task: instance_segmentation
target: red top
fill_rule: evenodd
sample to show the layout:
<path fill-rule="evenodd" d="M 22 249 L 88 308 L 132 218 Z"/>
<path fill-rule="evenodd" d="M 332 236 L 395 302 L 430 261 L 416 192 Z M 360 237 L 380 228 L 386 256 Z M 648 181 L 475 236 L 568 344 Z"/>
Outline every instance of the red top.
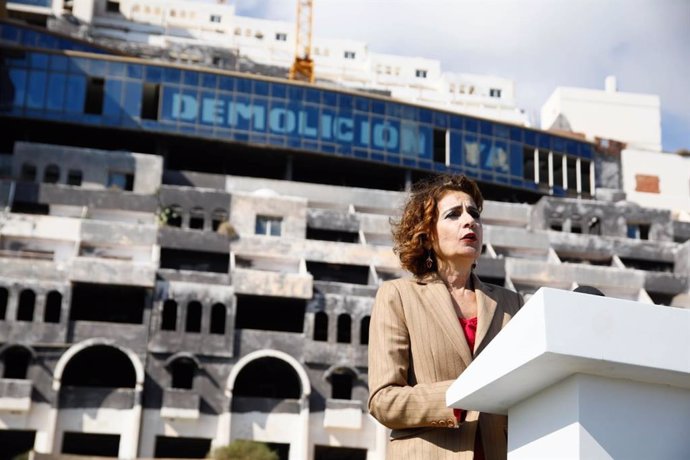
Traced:
<path fill-rule="evenodd" d="M 477 317 L 467 319 L 463 318 L 459 318 L 460 324 L 471 352 L 473 353 L 476 338 L 477 322 Z M 474 456 L 475 460 L 484 460 L 483 446 L 482 445 L 478 429 L 476 438 L 475 439 Z M 454 415 L 458 421 L 462 421 L 465 415 L 464 411 L 461 409 L 453 409 Z"/>

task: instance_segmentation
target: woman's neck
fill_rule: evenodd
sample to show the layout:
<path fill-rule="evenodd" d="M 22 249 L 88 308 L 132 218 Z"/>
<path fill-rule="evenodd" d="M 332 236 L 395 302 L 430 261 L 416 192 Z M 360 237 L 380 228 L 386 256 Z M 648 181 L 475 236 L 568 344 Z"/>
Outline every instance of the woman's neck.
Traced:
<path fill-rule="evenodd" d="M 439 264 L 438 270 L 438 274 L 451 291 L 458 290 L 473 289 L 471 278 L 472 270 L 472 264 L 460 266 L 461 267 L 454 267 L 447 264 Z"/>

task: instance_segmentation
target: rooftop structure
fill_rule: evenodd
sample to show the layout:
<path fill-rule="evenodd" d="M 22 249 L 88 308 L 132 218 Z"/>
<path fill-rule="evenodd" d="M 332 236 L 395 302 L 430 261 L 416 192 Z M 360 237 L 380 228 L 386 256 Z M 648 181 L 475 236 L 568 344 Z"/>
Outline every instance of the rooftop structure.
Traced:
<path fill-rule="evenodd" d="M 668 209 L 644 207 L 622 199 L 620 156 L 587 140 L 322 85 L 305 85 L 267 77 L 113 55 L 92 44 L 4 20 L 0 24 L 0 119 L 4 132 L 0 146 L 0 446 L 15 454 L 31 448 L 46 455 L 81 454 L 131 458 L 203 457 L 209 449 L 240 438 L 268 442 L 285 459 L 384 459 L 388 433 L 366 410 L 368 322 L 373 298 L 380 281 L 405 275 L 391 249 L 390 226 L 411 183 L 436 172 L 461 172 L 477 180 L 487 200 L 483 214 L 485 246 L 476 271 L 483 280 L 515 289 L 528 297 L 541 286 L 567 289 L 590 284 L 610 296 L 656 304 L 661 308 L 690 307 L 690 224 Z"/>

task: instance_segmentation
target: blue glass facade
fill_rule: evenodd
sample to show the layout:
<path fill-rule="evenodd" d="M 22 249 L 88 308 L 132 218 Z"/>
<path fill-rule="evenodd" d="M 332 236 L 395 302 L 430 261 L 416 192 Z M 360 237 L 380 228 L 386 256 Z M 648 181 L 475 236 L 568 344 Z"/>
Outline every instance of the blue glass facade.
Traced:
<path fill-rule="evenodd" d="M 134 60 L 83 54 L 4 48 L 1 72 L 7 76 L 0 92 L 0 113 L 7 115 L 186 135 L 311 152 L 377 162 L 401 167 L 440 172 L 461 172 L 483 181 L 531 190 L 544 190 L 537 182 L 544 183 L 546 174 L 536 181 L 532 163 L 535 150 L 567 159 L 566 166 L 579 159 L 583 173 L 588 174 L 593 153 L 591 144 L 539 131 L 395 102 L 373 97 L 236 74 L 208 72 Z M 556 182 L 549 192 L 559 195 L 566 192 Z"/>
<path fill-rule="evenodd" d="M 52 33 L 38 29 L 0 20 L 0 40 L 2 43 L 13 44 L 34 48 L 80 51 L 103 54 L 108 54 L 103 48 L 91 45 L 86 42 Z M 39 3 L 48 3 L 40 6 L 51 6 L 51 1 L 43 2 L 39 0 Z M 15 3 L 34 4 L 29 2 L 22 2 Z"/>

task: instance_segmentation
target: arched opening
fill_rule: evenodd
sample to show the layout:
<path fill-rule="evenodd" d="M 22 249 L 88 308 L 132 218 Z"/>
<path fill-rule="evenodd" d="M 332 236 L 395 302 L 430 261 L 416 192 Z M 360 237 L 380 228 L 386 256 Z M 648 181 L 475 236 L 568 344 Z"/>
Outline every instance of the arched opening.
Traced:
<path fill-rule="evenodd" d="M 8 291 L 5 287 L 0 287 L 0 320 L 4 320 L 6 316 L 7 307 L 8 295 Z"/>
<path fill-rule="evenodd" d="M 48 183 L 58 183 L 60 178 L 60 168 L 54 164 L 50 164 L 45 168 L 44 173 L 43 182 Z"/>
<path fill-rule="evenodd" d="M 33 321 L 34 312 L 35 304 L 35 294 L 32 290 L 28 289 L 24 289 L 20 294 L 16 318 L 17 321 L 27 321 L 29 322 Z"/>
<path fill-rule="evenodd" d="M 20 180 L 24 181 L 33 182 L 36 180 L 37 171 L 36 166 L 30 163 L 24 163 L 21 167 L 20 176 Z"/>
<path fill-rule="evenodd" d="M 203 208 L 199 207 L 195 207 L 190 210 L 189 227 L 190 229 L 194 229 L 203 230 L 205 221 L 205 213 Z"/>
<path fill-rule="evenodd" d="M 182 227 L 182 220 L 183 210 L 181 206 L 177 205 L 170 205 L 164 210 L 165 216 L 164 214 L 165 222 L 168 226 L 178 227 Z"/>
<path fill-rule="evenodd" d="M 328 341 L 328 316 L 325 312 L 321 311 L 315 314 L 313 339 L 316 341 Z"/>
<path fill-rule="evenodd" d="M 224 335 L 226 327 L 226 308 L 224 304 L 220 303 L 217 303 L 212 306 L 211 312 L 210 333 Z"/>
<path fill-rule="evenodd" d="M 350 315 L 343 313 L 338 316 L 337 321 L 337 343 L 351 343 L 351 320 Z"/>
<path fill-rule="evenodd" d="M 201 332 L 201 326 L 202 306 L 200 302 L 196 301 L 192 301 L 187 304 L 186 320 L 185 331 L 190 332 L 196 333 Z"/>
<path fill-rule="evenodd" d="M 362 318 L 360 325 L 360 345 L 368 345 L 369 341 L 370 316 L 368 315 Z"/>
<path fill-rule="evenodd" d="M 228 214 L 226 210 L 222 209 L 217 209 L 213 211 L 211 218 L 212 220 L 212 230 L 217 231 L 220 225 L 228 220 Z"/>
<path fill-rule="evenodd" d="M 4 369 L 3 372 L 3 378 L 10 379 L 27 379 L 28 371 L 32 356 L 31 352 L 25 346 L 11 346 L 4 351 L 3 356 Z"/>
<path fill-rule="evenodd" d="M 161 330 L 169 330 L 173 331 L 176 330 L 177 318 L 177 302 L 172 299 L 167 299 L 163 305 L 161 325 Z"/>
<path fill-rule="evenodd" d="M 135 388 L 136 380 L 136 371 L 130 358 L 122 351 L 114 347 L 106 345 L 94 345 L 79 352 L 69 360 L 65 367 L 61 380 L 63 386 L 74 386 L 105 387 L 112 388 L 116 387 Z"/>
<path fill-rule="evenodd" d="M 59 323 L 61 314 L 62 302 L 62 294 L 57 291 L 50 291 L 46 297 L 46 300 L 44 314 L 44 322 L 49 323 Z"/>
<path fill-rule="evenodd" d="M 263 357 L 249 363 L 241 369 L 234 384 L 233 395 L 239 396 L 265 398 L 296 399 L 300 398 L 302 391 L 299 376 L 291 365 L 282 359 L 271 357 Z"/>
<path fill-rule="evenodd" d="M 352 392 L 353 384 L 356 378 L 355 374 L 351 369 L 343 367 L 344 368 L 338 368 L 333 371 L 328 378 L 331 384 L 331 398 L 336 399 L 344 399 L 348 400 L 352 398 Z"/>
<path fill-rule="evenodd" d="M 169 368 L 172 378 L 171 388 L 180 389 L 193 389 L 193 383 L 197 368 L 197 366 L 193 359 L 186 357 L 181 357 L 174 360 L 169 364 Z"/>

